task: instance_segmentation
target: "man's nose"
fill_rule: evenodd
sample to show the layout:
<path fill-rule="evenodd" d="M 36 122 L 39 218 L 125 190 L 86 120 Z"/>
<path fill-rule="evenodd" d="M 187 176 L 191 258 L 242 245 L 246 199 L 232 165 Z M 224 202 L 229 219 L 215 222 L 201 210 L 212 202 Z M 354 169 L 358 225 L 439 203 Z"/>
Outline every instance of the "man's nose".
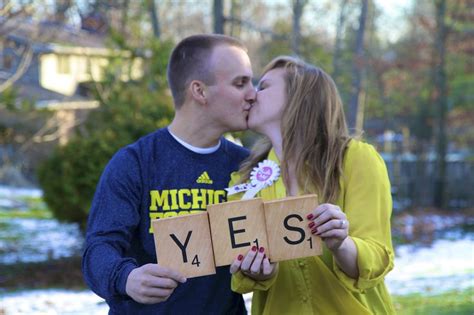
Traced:
<path fill-rule="evenodd" d="M 252 85 L 251 84 L 247 92 L 246 99 L 247 102 L 252 103 L 255 101 L 257 93 L 255 87 Z"/>

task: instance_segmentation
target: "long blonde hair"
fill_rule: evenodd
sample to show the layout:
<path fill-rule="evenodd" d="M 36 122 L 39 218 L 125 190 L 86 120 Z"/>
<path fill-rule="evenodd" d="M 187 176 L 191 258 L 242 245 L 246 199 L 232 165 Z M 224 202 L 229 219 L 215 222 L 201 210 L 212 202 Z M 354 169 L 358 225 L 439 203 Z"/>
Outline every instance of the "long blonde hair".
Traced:
<path fill-rule="evenodd" d="M 282 118 L 281 126 L 283 143 L 282 144 L 282 158 L 281 165 L 283 180 L 288 181 L 288 162 L 291 161 L 294 165 L 299 187 L 305 193 L 318 193 L 321 202 L 329 202 L 334 203 L 337 199 L 340 191 L 339 179 L 342 175 L 342 166 L 345 150 L 351 138 L 349 134 L 345 119 L 342 102 L 336 86 L 331 77 L 320 68 L 288 56 L 280 56 L 271 61 L 264 69 L 264 74 L 273 69 L 283 68 L 286 73 L 285 77 L 287 101 Z M 248 180 L 252 169 L 258 162 L 266 158 L 271 148 L 271 141 L 265 136 L 255 144 L 250 155 L 242 164 L 240 170 L 242 182 Z"/>

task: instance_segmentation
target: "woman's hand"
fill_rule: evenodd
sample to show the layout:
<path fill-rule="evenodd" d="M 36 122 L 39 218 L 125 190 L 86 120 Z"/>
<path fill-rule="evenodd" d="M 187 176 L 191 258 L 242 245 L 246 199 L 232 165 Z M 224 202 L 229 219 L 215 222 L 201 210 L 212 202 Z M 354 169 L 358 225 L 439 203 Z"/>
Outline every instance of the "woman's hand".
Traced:
<path fill-rule="evenodd" d="M 315 235 L 320 236 L 327 246 L 333 253 L 339 249 L 348 237 L 349 223 L 345 215 L 337 205 L 330 204 L 326 203 L 319 206 L 309 214 L 307 215 L 307 219 L 311 221 L 308 225 L 311 230 L 311 233 Z"/>
<path fill-rule="evenodd" d="M 308 225 L 314 235 L 320 236 L 325 243 L 327 247 L 333 254 L 337 264 L 350 278 L 357 279 L 359 276 L 359 271 L 357 261 L 357 248 L 353 240 L 348 234 L 349 228 L 349 223 L 345 215 L 337 205 L 329 204 L 322 204 L 306 216 L 310 222 Z"/>
<path fill-rule="evenodd" d="M 243 255 L 239 255 L 230 266 L 230 272 L 233 274 L 241 270 L 244 275 L 257 281 L 267 280 L 273 277 L 276 273 L 277 263 L 271 263 L 264 253 L 265 249 L 262 247 L 258 248 L 254 245 L 248 252 L 245 257 Z"/>

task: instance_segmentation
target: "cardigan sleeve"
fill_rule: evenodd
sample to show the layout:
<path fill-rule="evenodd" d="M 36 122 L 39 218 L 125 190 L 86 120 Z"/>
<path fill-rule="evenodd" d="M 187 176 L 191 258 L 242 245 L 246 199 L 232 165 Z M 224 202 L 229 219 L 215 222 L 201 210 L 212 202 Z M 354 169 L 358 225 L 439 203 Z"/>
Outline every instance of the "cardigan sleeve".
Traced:
<path fill-rule="evenodd" d="M 242 294 L 251 292 L 255 290 L 266 291 L 275 283 L 277 277 L 278 269 L 277 267 L 277 271 L 273 277 L 269 279 L 262 281 L 257 281 L 250 278 L 246 276 L 240 271 L 232 275 L 231 283 L 231 287 L 232 291 Z"/>
<path fill-rule="evenodd" d="M 276 279 L 278 270 L 277 271 L 274 276 L 270 279 L 263 281 L 256 281 L 246 276 L 240 271 L 232 275 L 231 283 L 231 287 L 232 291 L 236 292 L 241 294 L 251 292 L 255 290 L 261 290 L 266 291 L 272 286 Z M 240 179 L 240 174 L 237 172 L 233 172 L 231 175 L 231 179 L 229 183 L 229 187 L 238 184 Z M 242 199 L 243 193 L 239 193 L 234 195 L 228 196 L 228 201 L 233 201 Z"/>
<path fill-rule="evenodd" d="M 394 255 L 392 246 L 390 220 L 392 208 L 392 203 L 389 178 L 384 161 L 372 146 L 361 142 L 353 141 L 346 152 L 344 164 L 344 171 L 341 181 L 341 195 L 338 203 L 342 205 L 342 210 L 346 213 L 349 223 L 349 234 L 356 244 L 358 256 L 357 261 L 359 272 L 358 280 L 348 277 L 333 260 L 333 270 L 341 282 L 351 291 L 361 293 L 383 282 L 385 275 L 394 267 Z"/>

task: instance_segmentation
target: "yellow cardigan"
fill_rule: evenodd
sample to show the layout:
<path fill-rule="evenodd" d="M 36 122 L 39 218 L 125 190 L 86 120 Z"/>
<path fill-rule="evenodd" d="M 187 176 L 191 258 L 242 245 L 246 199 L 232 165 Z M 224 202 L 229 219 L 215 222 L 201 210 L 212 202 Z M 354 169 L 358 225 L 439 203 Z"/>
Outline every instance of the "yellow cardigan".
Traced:
<path fill-rule="evenodd" d="M 393 267 L 394 256 L 391 239 L 390 219 L 392 204 L 389 179 L 384 161 L 371 145 L 355 140 L 351 140 L 345 154 L 343 164 L 343 174 L 340 180 L 341 191 L 336 204 L 344 211 L 350 223 L 349 234 L 356 244 L 358 256 L 359 279 L 349 278 L 336 264 L 330 251 L 324 246 L 323 255 L 280 262 L 277 275 L 269 280 L 257 282 L 245 276 L 240 271 L 232 276 L 232 290 L 239 293 L 247 293 L 253 291 L 252 314 L 379 314 L 395 314 L 391 299 L 384 283 L 384 277 Z M 266 200 L 271 200 L 286 197 L 286 191 L 281 176 L 273 185 L 259 192 L 258 196 Z M 268 158 L 280 164 L 273 149 L 269 154 Z M 239 179 L 238 173 L 233 173 L 230 186 L 234 185 Z M 228 199 L 240 199 L 242 195 L 240 194 Z"/>

